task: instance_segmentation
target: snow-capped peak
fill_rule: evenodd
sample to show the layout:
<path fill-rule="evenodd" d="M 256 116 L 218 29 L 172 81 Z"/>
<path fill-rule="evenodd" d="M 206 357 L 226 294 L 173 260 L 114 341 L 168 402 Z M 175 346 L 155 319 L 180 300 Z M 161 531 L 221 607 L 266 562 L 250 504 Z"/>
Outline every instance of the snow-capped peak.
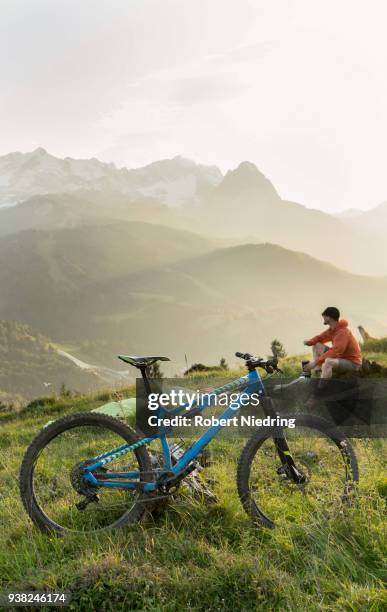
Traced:
<path fill-rule="evenodd" d="M 104 163 L 95 158 L 89 159 L 58 158 L 50 154 L 41 146 L 28 153 L 13 152 L 0 157 L 0 205 L 13 203 L 24 200 L 33 195 L 69 192 L 81 189 L 92 190 L 108 189 L 134 197 L 141 195 L 152 196 L 169 205 L 178 205 L 196 198 L 199 193 L 216 185 L 223 179 L 219 169 L 214 166 L 205 166 L 197 164 L 193 161 L 180 156 L 169 159 L 157 161 L 141 168 L 131 169 L 123 168 L 119 169 L 112 163 Z"/>

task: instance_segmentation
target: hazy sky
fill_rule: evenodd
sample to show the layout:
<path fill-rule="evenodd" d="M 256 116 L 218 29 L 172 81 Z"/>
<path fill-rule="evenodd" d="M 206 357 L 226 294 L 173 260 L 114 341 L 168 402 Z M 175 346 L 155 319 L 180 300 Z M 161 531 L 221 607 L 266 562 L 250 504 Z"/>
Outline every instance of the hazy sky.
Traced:
<path fill-rule="evenodd" d="M 94 157 L 132 167 L 179 154 L 203 163 L 216 164 L 224 171 L 247 159 L 253 161 L 271 179 L 283 197 L 330 211 L 353 207 L 369 208 L 387 199 L 387 172 L 385 155 L 387 146 L 387 3 L 383 0 L 54 0 L 0 0 L 0 155 L 15 150 L 28 151 L 41 145 L 57 156 Z"/>

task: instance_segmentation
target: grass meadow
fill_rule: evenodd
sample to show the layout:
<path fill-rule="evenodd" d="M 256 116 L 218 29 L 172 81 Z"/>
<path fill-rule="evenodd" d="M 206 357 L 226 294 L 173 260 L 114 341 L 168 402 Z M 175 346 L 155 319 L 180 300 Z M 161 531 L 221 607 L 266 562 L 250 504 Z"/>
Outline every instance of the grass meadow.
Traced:
<path fill-rule="evenodd" d="M 297 522 L 271 530 L 254 526 L 241 507 L 235 484 L 236 464 L 239 448 L 225 445 L 221 440 L 212 443 L 212 461 L 207 473 L 218 502 L 209 505 L 183 488 L 181 494 L 173 503 L 169 502 L 163 511 L 127 528 L 94 536 L 72 535 L 61 538 L 43 535 L 32 524 L 22 507 L 18 486 L 18 473 L 23 455 L 32 438 L 47 421 L 69 413 L 93 409 L 110 397 L 108 393 L 95 396 L 62 397 L 33 402 L 22 413 L 0 413 L 0 592 L 15 590 L 67 591 L 72 594 L 69 610 L 133 610 L 173 612 L 179 610 L 206 611 L 240 610 L 381 611 L 387 608 L 386 592 L 384 587 L 386 552 L 385 507 L 387 484 L 385 473 L 386 448 L 384 440 L 354 440 L 360 471 L 359 493 L 355 505 L 310 527 Z M 288 371 L 294 362 L 290 359 Z"/>

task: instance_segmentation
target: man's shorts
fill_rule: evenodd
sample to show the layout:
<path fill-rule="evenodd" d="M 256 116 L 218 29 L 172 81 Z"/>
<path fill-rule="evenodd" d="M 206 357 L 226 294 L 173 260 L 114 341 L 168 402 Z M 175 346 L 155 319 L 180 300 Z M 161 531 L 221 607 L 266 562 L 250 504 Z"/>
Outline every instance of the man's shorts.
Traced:
<path fill-rule="evenodd" d="M 341 372 L 354 372 L 359 370 L 361 366 L 360 364 L 357 364 L 349 360 L 340 358 L 335 358 L 338 363 L 338 368 L 337 365 L 334 369 Z"/>
<path fill-rule="evenodd" d="M 349 360 L 341 358 L 335 358 L 335 360 L 339 363 L 335 367 L 334 369 L 339 372 L 354 372 L 359 370 L 361 366 L 360 364 L 357 364 Z M 326 352 L 330 349 L 326 345 L 325 348 L 324 352 Z"/>

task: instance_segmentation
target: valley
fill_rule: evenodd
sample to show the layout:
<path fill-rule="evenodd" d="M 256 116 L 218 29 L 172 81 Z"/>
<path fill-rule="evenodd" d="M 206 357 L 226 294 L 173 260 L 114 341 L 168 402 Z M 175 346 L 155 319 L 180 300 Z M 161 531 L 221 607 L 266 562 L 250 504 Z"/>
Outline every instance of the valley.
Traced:
<path fill-rule="evenodd" d="M 42 149 L 28 154 L 14 154 L 0 158 L 3 202 L 11 202 L 16 193 L 22 202 L 0 208 L 0 318 L 4 325 L 27 325 L 49 343 L 72 344 L 78 347 L 75 358 L 95 366 L 83 371 L 63 353 L 55 355 L 58 381 L 63 368 L 78 368 L 77 376 L 93 377 L 82 385 L 70 377 L 70 386 L 77 390 L 110 383 L 119 371 L 116 354 L 164 354 L 172 358 L 164 373 L 171 375 L 182 372 L 187 362 L 217 363 L 222 355 L 232 364 L 235 350 L 248 350 L 265 356 L 273 338 L 277 336 L 290 352 L 302 351 L 302 339 L 321 330 L 320 312 L 329 302 L 337 303 L 353 328 L 363 324 L 377 336 L 387 335 L 387 277 L 385 241 L 353 225 L 358 216 L 335 217 L 282 199 L 272 184 L 252 163 L 244 162 L 224 176 L 214 167 L 203 166 L 179 157 L 150 164 L 142 169 L 124 170 L 93 160 L 59 160 Z M 19 375 L 0 384 L 2 392 L 18 394 Z M 14 369 L 9 343 L 3 351 L 3 367 Z M 29 397 L 40 392 L 31 381 Z M 25 365 L 26 380 L 32 366 Z M 187 180 L 191 189 L 181 189 Z"/>

